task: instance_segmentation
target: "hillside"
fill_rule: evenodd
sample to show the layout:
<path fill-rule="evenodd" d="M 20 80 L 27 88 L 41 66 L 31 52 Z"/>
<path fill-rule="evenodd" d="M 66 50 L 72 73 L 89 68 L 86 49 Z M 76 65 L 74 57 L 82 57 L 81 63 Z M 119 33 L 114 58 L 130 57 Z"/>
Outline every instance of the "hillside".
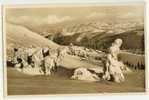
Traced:
<path fill-rule="evenodd" d="M 43 37 L 36 33 L 31 31 L 24 27 L 20 25 L 16 25 L 7 23 L 6 26 L 6 34 L 7 50 L 7 55 L 11 55 L 13 54 L 12 52 L 12 48 L 16 47 L 20 47 L 24 46 L 25 47 L 29 47 L 31 45 L 43 47 L 45 46 L 49 46 L 51 48 L 56 48 L 60 47 L 60 46 L 53 42 Z M 97 63 L 93 63 L 86 60 L 82 61 L 81 61 L 79 57 L 74 57 L 70 55 L 69 54 L 66 58 L 65 56 L 62 62 L 61 66 L 72 69 L 72 68 L 81 67 L 96 67 L 100 65 Z M 76 64 L 76 63 L 78 63 L 77 67 Z M 83 65 L 85 66 L 82 66 Z"/>
<path fill-rule="evenodd" d="M 77 33 L 72 35 L 66 36 L 64 36 L 60 34 L 55 35 L 53 41 L 59 44 L 66 45 L 70 45 L 68 44 L 72 43 L 76 45 L 87 46 L 85 47 L 96 49 L 104 50 L 108 48 L 115 39 L 120 38 L 124 41 L 123 42 L 122 49 L 134 51 L 140 52 L 144 51 L 144 29 L 136 29 L 134 30 L 128 31 L 118 34 L 109 34 L 105 32 L 99 33 L 100 32 L 93 33 L 89 32 L 87 33 L 88 32 L 84 33 L 87 35 L 91 34 L 95 34 L 95 36 L 90 37 L 85 36 L 81 39 L 82 40 L 78 42 L 77 39 L 83 34 L 81 33 Z M 52 36 L 50 34 L 49 37 L 46 38 L 49 38 Z"/>
<path fill-rule="evenodd" d="M 51 48 L 55 48 L 59 47 L 59 45 L 47 39 L 46 39 L 38 34 L 29 30 L 26 28 L 20 25 L 10 24 L 11 23 L 6 23 L 6 43 L 7 55 L 11 55 L 12 54 L 11 51 L 12 53 L 12 48 L 17 47 L 17 48 L 20 47 L 30 47 L 31 45 L 36 46 L 44 47 L 45 46 L 49 46 Z"/>
<path fill-rule="evenodd" d="M 95 44 L 96 42 L 98 46 L 97 48 L 99 47 L 100 48 L 102 47 L 104 49 L 108 48 L 115 39 L 120 38 L 123 40 L 122 49 L 129 50 L 135 50 L 133 51 L 139 50 L 144 51 L 144 30 L 132 30 L 134 31 L 130 31 L 119 34 L 114 35 L 102 38 L 98 37 L 100 38 L 96 37 L 92 39 L 95 40 Z"/>
<path fill-rule="evenodd" d="M 6 25 L 6 39 L 7 45 L 11 44 L 15 44 L 19 46 L 23 46 L 27 47 L 31 45 L 38 46 L 48 46 L 52 48 L 54 47 L 55 48 L 59 46 L 55 43 L 47 39 L 46 39 L 43 37 L 34 32 L 31 31 L 24 27 L 20 25 L 16 25 L 8 23 Z"/>

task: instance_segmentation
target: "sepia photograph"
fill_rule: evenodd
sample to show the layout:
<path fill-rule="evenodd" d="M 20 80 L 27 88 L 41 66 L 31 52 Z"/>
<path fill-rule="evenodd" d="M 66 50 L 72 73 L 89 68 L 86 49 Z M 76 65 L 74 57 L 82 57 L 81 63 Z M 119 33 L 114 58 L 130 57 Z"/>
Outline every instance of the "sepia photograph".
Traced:
<path fill-rule="evenodd" d="M 4 54 L 4 89 L 7 96 L 36 95 L 57 95 L 80 94 L 104 94 L 121 93 L 119 94 L 128 93 L 146 93 L 146 84 L 145 43 L 145 4 L 143 1 L 142 3 L 110 4 L 111 3 L 103 4 L 97 3 L 91 4 L 45 4 L 37 5 L 39 4 L 29 5 L 30 4 L 22 5 L 17 4 L 15 5 L 3 5 L 3 32 Z"/>

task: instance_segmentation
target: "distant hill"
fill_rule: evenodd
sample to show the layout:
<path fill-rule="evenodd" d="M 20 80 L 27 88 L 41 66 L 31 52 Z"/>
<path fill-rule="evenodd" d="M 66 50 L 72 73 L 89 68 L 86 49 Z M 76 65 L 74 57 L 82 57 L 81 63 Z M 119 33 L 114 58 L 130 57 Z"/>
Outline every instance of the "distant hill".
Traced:
<path fill-rule="evenodd" d="M 56 48 L 60 46 L 59 45 L 55 43 L 54 42 L 47 39 L 34 32 L 31 31 L 24 27 L 20 25 L 18 25 L 7 23 L 6 26 L 6 42 L 7 54 L 11 54 L 11 49 L 15 47 L 22 47 L 20 46 L 29 47 L 30 45 L 43 47 L 45 46 L 48 46 L 52 48 Z"/>
<path fill-rule="evenodd" d="M 6 26 L 6 38 L 7 44 L 13 43 L 16 44 L 23 46 L 27 46 L 28 47 L 29 45 L 42 46 L 57 47 L 59 46 L 55 43 L 47 39 L 46 39 L 38 34 L 29 30 L 26 28 L 20 25 L 18 25 L 7 23 Z"/>
<path fill-rule="evenodd" d="M 98 37 L 93 38 L 93 40 L 99 47 L 100 48 L 102 47 L 104 49 L 108 48 L 115 39 L 120 38 L 123 40 L 122 49 L 130 50 L 134 50 L 141 49 L 139 50 L 144 51 L 144 33 L 143 29 L 141 30 L 135 30 L 126 32 L 119 34 L 114 35 L 101 38 L 100 39 L 100 35 L 98 40 Z"/>
<path fill-rule="evenodd" d="M 125 32 L 118 34 L 109 34 L 104 32 L 100 33 L 96 33 L 97 34 L 95 36 L 91 37 L 86 37 L 86 36 L 82 38 L 82 40 L 78 42 L 76 41 L 78 38 L 82 33 L 76 33 L 72 35 L 68 36 L 64 36 L 59 33 L 60 34 L 55 35 L 53 41 L 59 44 L 64 45 L 70 45 L 68 44 L 72 43 L 76 45 L 87 46 L 85 47 L 91 48 L 103 50 L 106 50 L 111 44 L 115 39 L 120 38 L 124 41 L 123 42 L 122 49 L 135 51 L 139 50 L 137 51 L 144 51 L 144 29 L 135 29 L 137 30 L 133 30 Z M 50 34 L 49 37 L 46 38 L 49 38 L 52 36 Z M 94 33 L 92 33 L 92 34 L 96 34 Z M 87 32 L 86 34 L 88 34 Z"/>

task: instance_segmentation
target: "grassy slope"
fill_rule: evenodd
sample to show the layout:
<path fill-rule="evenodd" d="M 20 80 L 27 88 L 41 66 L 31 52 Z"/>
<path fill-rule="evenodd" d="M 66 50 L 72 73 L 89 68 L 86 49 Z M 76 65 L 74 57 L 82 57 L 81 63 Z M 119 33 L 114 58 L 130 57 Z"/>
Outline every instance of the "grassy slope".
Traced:
<path fill-rule="evenodd" d="M 123 83 L 119 84 L 111 82 L 104 81 L 92 83 L 83 82 L 83 81 L 74 80 L 70 80 L 69 78 L 72 74 L 71 71 L 65 70 L 63 68 L 63 73 L 61 68 L 56 74 L 49 77 L 41 76 L 28 76 L 18 72 L 14 69 L 12 68 L 8 68 L 8 91 L 8 95 L 31 95 L 35 94 L 38 95 L 45 94 L 43 95 L 50 94 L 63 94 L 89 93 L 108 93 L 131 92 L 144 92 L 145 90 L 145 83 L 144 79 L 145 79 L 143 70 L 137 71 L 139 72 L 134 72 L 131 74 L 125 75 L 126 79 L 127 80 Z M 62 73 L 59 73 L 60 72 Z"/>
<path fill-rule="evenodd" d="M 96 67 L 101 67 L 102 70 L 103 67 L 103 63 L 101 63 L 101 62 L 96 60 L 96 62 L 93 60 L 88 59 L 90 60 L 86 59 L 84 60 L 80 60 L 80 57 L 68 55 L 65 55 L 67 56 L 63 58 L 62 61 L 61 66 L 65 67 L 66 68 L 71 69 L 80 67 L 91 68 L 96 68 L 94 67 L 98 68 Z"/>
<path fill-rule="evenodd" d="M 52 48 L 55 48 L 59 46 L 55 43 L 49 40 L 48 40 L 34 32 L 31 31 L 24 27 L 20 25 L 11 24 L 7 23 L 6 26 L 6 38 L 7 44 L 14 43 L 15 45 L 26 46 L 28 47 L 29 45 L 42 46 L 48 46 Z"/>

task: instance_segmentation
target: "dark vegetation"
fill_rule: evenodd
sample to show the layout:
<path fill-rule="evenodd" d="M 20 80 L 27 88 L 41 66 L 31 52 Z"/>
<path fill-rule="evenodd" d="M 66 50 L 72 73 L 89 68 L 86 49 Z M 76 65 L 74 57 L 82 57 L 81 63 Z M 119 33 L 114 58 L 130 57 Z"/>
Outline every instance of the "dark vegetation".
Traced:
<path fill-rule="evenodd" d="M 69 45 L 71 43 L 75 44 L 73 45 L 84 46 L 88 48 L 98 49 L 99 50 L 106 51 L 108 47 L 110 47 L 111 44 L 115 39 L 120 38 L 123 40 L 123 44 L 121 49 L 138 54 L 144 54 L 144 29 L 135 29 L 137 30 L 133 30 L 119 34 L 112 34 L 104 33 L 100 33 L 90 39 L 91 38 L 84 37 L 80 42 L 76 42 L 76 39 L 83 33 L 75 33 L 74 35 L 68 36 L 64 36 L 60 34 L 62 33 L 58 33 L 54 36 L 53 41 L 59 44 L 64 45 Z M 48 36 L 45 37 L 50 39 L 51 36 L 50 35 Z"/>
<path fill-rule="evenodd" d="M 143 55 L 138 55 L 130 53 L 120 53 L 118 56 L 119 60 L 122 61 L 124 61 L 122 62 L 131 68 L 136 70 L 141 69 L 145 69 L 145 56 Z"/>

